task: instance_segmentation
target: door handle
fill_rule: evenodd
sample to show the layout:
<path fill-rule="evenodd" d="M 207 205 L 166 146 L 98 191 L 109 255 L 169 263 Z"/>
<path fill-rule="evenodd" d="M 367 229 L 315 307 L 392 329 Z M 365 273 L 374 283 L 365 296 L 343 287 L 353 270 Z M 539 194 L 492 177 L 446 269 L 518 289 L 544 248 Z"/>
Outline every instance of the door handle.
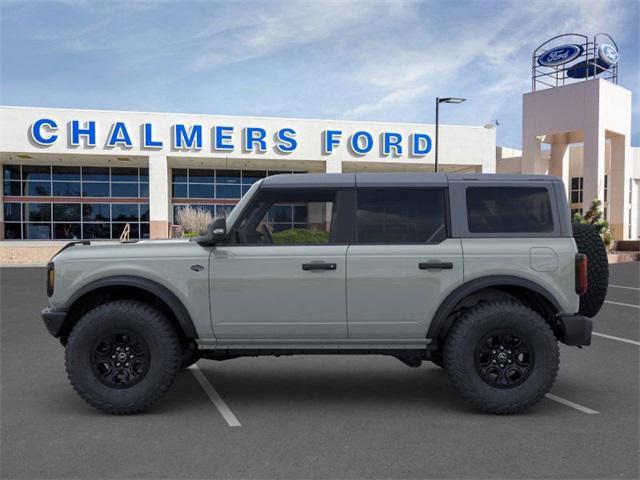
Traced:
<path fill-rule="evenodd" d="M 318 262 L 316 263 L 306 263 L 302 264 L 302 270 L 308 271 L 312 271 L 325 270 L 333 271 L 337 269 L 337 263 L 323 263 Z"/>
<path fill-rule="evenodd" d="M 453 263 L 451 262 L 420 262 L 419 265 L 419 270 L 440 269 L 452 269 L 453 267 Z"/>

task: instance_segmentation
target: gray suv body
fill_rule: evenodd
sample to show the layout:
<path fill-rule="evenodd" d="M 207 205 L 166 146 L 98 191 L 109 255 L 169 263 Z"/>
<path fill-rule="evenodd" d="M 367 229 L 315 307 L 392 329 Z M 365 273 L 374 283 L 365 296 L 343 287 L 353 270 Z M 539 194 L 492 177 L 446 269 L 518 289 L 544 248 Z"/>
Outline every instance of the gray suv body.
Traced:
<path fill-rule="evenodd" d="M 136 413 L 160 398 L 179 370 L 202 358 L 221 360 L 238 357 L 303 353 L 386 354 L 416 368 L 425 359 L 447 368 L 453 385 L 473 404 L 490 413 L 519 413 L 542 398 L 552 385 L 558 369 L 558 341 L 577 346 L 590 344 L 592 320 L 581 311 L 581 294 L 586 294 L 587 258 L 576 245 L 563 183 L 555 177 L 543 176 L 348 173 L 276 175 L 255 183 L 227 218 L 215 218 L 206 235 L 193 239 L 149 240 L 113 245 L 71 243 L 51 259 L 48 269 L 49 306 L 42 313 L 47 329 L 66 346 L 67 368 L 72 385 L 81 396 L 95 406 L 112 413 Z"/>

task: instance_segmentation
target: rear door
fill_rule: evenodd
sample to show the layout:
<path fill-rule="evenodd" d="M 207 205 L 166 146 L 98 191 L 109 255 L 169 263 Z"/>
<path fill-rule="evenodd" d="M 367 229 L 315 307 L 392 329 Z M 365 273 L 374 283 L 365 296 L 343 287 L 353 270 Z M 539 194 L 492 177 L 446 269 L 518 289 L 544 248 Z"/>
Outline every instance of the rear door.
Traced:
<path fill-rule="evenodd" d="M 463 266 L 461 241 L 448 236 L 447 189 L 442 187 L 418 188 L 361 188 L 356 191 L 355 226 L 355 237 L 347 252 L 347 311 L 349 338 L 424 339 L 432 317 L 440 303 L 451 290 L 463 281 Z"/>

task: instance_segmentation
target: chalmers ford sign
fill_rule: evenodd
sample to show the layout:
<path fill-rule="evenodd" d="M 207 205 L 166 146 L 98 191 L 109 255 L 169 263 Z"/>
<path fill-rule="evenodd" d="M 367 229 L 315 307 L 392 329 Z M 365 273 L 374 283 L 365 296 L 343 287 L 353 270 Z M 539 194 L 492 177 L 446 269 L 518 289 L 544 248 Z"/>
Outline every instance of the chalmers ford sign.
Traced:
<path fill-rule="evenodd" d="M 61 123 L 54 118 L 36 118 L 30 126 L 29 133 L 31 141 L 43 148 L 65 141 L 69 146 L 90 148 L 100 144 L 107 148 L 129 149 L 135 147 L 148 150 L 205 151 L 223 153 L 261 153 L 272 152 L 278 155 L 293 154 L 298 149 L 300 141 L 296 129 L 290 126 L 283 126 L 271 132 L 260 126 L 235 127 L 230 125 L 213 125 L 174 123 L 165 131 L 152 123 L 133 124 L 119 120 L 104 125 L 92 120 L 73 120 Z M 432 151 L 432 138 L 424 132 L 400 133 L 387 130 L 378 135 L 364 129 L 347 133 L 337 128 L 319 131 L 321 146 L 320 155 L 330 155 L 343 145 L 354 155 L 363 156 L 375 151 L 384 156 L 408 155 L 414 157 L 424 157 Z"/>

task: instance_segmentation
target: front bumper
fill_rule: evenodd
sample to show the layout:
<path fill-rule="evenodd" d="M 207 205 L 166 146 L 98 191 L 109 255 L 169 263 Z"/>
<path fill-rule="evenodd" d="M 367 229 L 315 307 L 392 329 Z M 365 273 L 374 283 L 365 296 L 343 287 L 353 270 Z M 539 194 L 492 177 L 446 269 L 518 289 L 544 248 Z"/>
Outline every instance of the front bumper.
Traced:
<path fill-rule="evenodd" d="M 46 307 L 41 313 L 42 318 L 45 325 L 50 334 L 57 338 L 59 337 L 67 314 L 67 310 L 58 310 L 51 307 Z"/>
<path fill-rule="evenodd" d="M 584 316 L 572 314 L 560 314 L 558 317 L 558 322 L 560 326 L 560 340 L 567 345 L 576 346 L 590 345 L 591 343 L 592 329 L 593 323 L 592 319 Z"/>

